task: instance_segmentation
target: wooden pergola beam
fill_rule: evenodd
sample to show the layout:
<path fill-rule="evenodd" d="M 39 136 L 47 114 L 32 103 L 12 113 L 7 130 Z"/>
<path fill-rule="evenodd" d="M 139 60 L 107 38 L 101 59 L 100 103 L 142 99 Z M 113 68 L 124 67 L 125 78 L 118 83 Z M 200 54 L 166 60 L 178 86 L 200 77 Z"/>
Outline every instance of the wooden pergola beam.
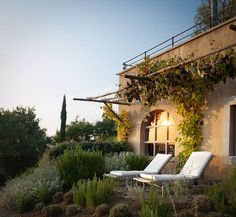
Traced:
<path fill-rule="evenodd" d="M 112 91 L 114 92 L 111 92 L 101 95 L 93 97 L 87 97 L 87 99 L 96 99 L 101 98 L 107 96 L 112 95 L 117 93 L 117 91 Z"/>
<path fill-rule="evenodd" d="M 91 102 L 104 103 L 108 103 L 122 105 L 128 105 L 129 107 L 130 103 L 118 101 L 114 101 L 104 100 L 103 99 L 99 100 L 94 99 L 82 98 L 73 98 L 73 100 L 78 101 L 84 101 Z"/>

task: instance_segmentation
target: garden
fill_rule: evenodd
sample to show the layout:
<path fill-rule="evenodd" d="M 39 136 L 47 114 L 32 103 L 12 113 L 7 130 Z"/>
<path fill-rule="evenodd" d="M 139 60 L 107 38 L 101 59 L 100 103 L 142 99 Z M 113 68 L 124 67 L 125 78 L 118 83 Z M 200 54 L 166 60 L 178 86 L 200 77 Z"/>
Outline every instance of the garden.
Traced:
<path fill-rule="evenodd" d="M 145 189 L 135 183 L 131 183 L 127 186 L 122 182 L 103 176 L 111 170 L 126 169 L 132 169 L 141 170 L 145 168 L 150 161 L 149 157 L 142 155 L 136 156 L 128 149 L 128 145 L 121 142 L 111 143 L 108 149 L 108 143 L 105 145 L 99 144 L 101 150 L 96 150 L 91 142 L 86 144 L 63 142 L 47 149 L 38 163 L 35 167 L 28 169 L 20 175 L 6 182 L 6 186 L 2 188 L 0 198 L 0 216 L 31 216 L 35 217 L 78 216 L 124 217 L 129 216 L 153 217 L 159 216 L 163 217 L 172 216 L 235 216 L 236 210 L 236 169 L 234 168 L 230 179 L 233 182 L 226 181 L 219 183 L 211 183 L 211 185 L 202 184 L 195 186 L 190 186 L 183 182 L 174 181 L 165 186 L 163 197 L 161 194 L 161 189 L 154 186 L 150 186 Z M 108 151 L 106 150 L 113 150 L 116 152 Z M 119 146 L 119 152 L 116 151 Z"/>

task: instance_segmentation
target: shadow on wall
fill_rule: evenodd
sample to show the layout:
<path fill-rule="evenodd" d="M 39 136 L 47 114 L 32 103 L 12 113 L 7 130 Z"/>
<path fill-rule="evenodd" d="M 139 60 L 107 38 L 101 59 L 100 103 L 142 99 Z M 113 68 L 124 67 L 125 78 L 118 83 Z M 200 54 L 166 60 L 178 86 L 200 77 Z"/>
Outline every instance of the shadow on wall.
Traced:
<path fill-rule="evenodd" d="M 140 131 L 140 123 L 139 125 L 140 119 L 140 115 L 138 111 L 133 111 L 128 114 L 130 114 L 130 118 L 131 128 L 129 133 L 128 140 L 129 144 L 131 145 L 133 150 L 135 153 L 139 153 L 140 146 L 139 148 L 138 146 L 140 145 L 141 139 L 138 143 L 139 135 L 137 135 Z"/>
<path fill-rule="evenodd" d="M 214 147 L 215 144 L 211 143 L 216 139 L 215 136 L 220 136 L 223 132 L 222 128 L 223 124 L 224 123 L 219 123 L 220 113 L 224 106 L 223 101 L 223 85 L 225 84 L 219 84 L 215 89 L 214 91 L 209 94 L 208 99 L 208 100 L 204 114 L 203 131 L 203 146 L 205 150 L 213 151 L 218 147 Z M 223 138 L 219 138 L 220 139 L 219 143 L 223 144 Z M 218 153 L 213 153 L 216 154 Z"/>

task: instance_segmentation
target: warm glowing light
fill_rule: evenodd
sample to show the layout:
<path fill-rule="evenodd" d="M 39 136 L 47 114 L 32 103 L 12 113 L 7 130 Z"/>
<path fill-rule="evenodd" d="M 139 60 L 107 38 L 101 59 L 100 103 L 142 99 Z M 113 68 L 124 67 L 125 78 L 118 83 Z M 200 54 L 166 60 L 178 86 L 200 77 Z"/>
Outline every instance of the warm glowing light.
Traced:
<path fill-rule="evenodd" d="M 164 120 L 163 123 L 164 126 L 170 126 L 171 124 L 171 122 L 167 120 Z"/>

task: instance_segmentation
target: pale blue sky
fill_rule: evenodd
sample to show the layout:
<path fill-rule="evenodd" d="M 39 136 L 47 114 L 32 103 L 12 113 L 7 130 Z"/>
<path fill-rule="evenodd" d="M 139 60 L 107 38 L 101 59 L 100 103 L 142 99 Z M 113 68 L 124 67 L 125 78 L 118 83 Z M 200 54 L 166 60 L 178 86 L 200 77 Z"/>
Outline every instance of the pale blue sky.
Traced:
<path fill-rule="evenodd" d="M 201 0 L 124 0 L 4 0 L 0 0 L 0 107 L 11 109 L 19 105 L 35 107 L 37 116 L 41 120 L 40 125 L 47 129 L 48 135 L 53 135 L 60 126 L 60 113 L 63 95 L 66 94 L 67 100 L 67 124 L 78 116 L 92 122 L 101 119 L 102 110 L 100 108 L 101 104 L 73 101 L 73 97 L 81 97 L 94 96 L 118 89 L 118 78 L 115 74 L 122 70 L 122 62 L 182 31 L 193 25 L 194 16 Z"/>

